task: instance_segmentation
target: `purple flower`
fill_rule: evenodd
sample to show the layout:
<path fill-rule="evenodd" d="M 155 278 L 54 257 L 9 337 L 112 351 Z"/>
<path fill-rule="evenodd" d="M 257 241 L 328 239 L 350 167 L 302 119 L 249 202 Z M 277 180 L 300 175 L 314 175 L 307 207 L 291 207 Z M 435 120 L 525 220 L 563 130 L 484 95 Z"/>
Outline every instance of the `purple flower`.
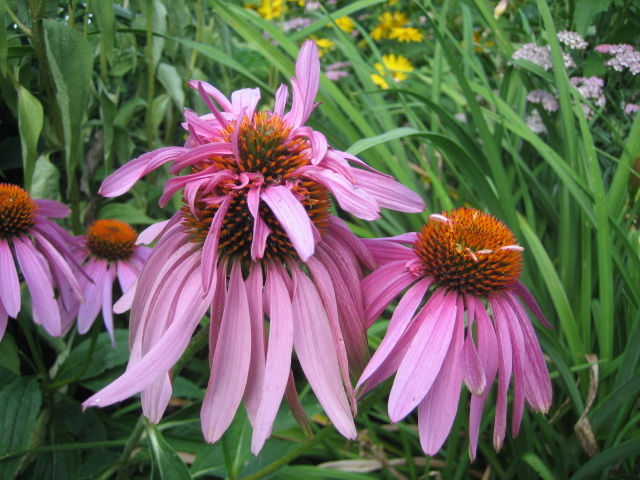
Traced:
<path fill-rule="evenodd" d="M 558 102 L 555 96 L 551 93 L 545 90 L 535 90 L 528 93 L 527 98 L 528 102 L 535 103 L 540 103 L 546 111 L 554 112 L 558 110 L 559 106 Z"/>
<path fill-rule="evenodd" d="M 498 388 L 494 435 L 494 445 L 497 450 L 502 446 L 506 432 L 507 390 L 513 373 L 514 391 L 512 434 L 518 434 L 525 401 L 536 411 L 546 412 L 550 406 L 552 393 L 549 375 L 538 341 L 522 302 L 548 327 L 547 322 L 531 294 L 518 280 L 522 266 L 521 250 L 510 231 L 494 217 L 474 209 L 462 208 L 448 213 L 432 215 L 419 234 L 408 234 L 389 239 L 364 240 L 381 266 L 363 281 L 367 321 L 370 325 L 395 298 L 408 288 L 393 313 L 386 335 L 357 384 L 363 395 L 396 372 L 388 404 L 390 420 L 397 423 L 417 407 L 420 439 L 423 450 L 429 455 L 435 455 L 446 440 L 455 418 L 461 386 L 463 382 L 472 394 L 470 410 L 470 456 L 475 457 L 482 411 L 492 384 L 497 374 Z"/>
<path fill-rule="evenodd" d="M 529 61 L 548 71 L 553 67 L 553 62 L 549 46 L 539 46 L 534 43 L 526 43 L 528 44 L 523 44 L 521 48 L 515 51 L 512 55 L 512 59 L 515 60 L 521 59 Z M 564 67 L 567 68 L 575 68 L 576 65 L 572 58 L 566 52 L 562 52 Z"/>
<path fill-rule="evenodd" d="M 101 311 L 106 329 L 114 343 L 113 322 L 113 287 L 117 277 L 122 293 L 129 289 L 140 272 L 151 250 L 150 248 L 136 245 L 137 233 L 127 223 L 110 219 L 102 219 L 94 222 L 87 230 L 85 236 L 81 237 L 81 244 L 75 253 L 87 276 L 79 276 L 79 283 L 85 299 L 83 303 L 76 301 L 71 304 L 67 311 L 62 310 L 67 322 L 77 317 L 78 331 L 81 335 L 87 332 Z"/>
<path fill-rule="evenodd" d="M 624 113 L 628 115 L 631 115 L 636 113 L 640 110 L 640 106 L 636 104 L 628 103 L 627 104 L 623 104 Z"/>
<path fill-rule="evenodd" d="M 565 30 L 557 33 L 557 37 L 559 41 L 571 49 L 582 50 L 586 49 L 588 46 L 588 44 L 581 35 L 575 32 Z"/>
<path fill-rule="evenodd" d="M 65 305 L 69 305 L 75 300 L 83 298 L 71 266 L 79 266 L 74 260 L 69 248 L 74 242 L 72 237 L 61 227 L 48 218 L 65 218 L 70 212 L 69 208 L 55 200 L 41 199 L 34 199 L 23 189 L 15 185 L 0 183 L 0 340 L 6 329 L 8 317 L 16 318 L 21 308 L 20 284 L 16 262 L 24 279 L 31 296 L 34 323 L 42 325 L 49 334 L 60 337 L 68 326 L 63 324 L 55 297 L 54 290 L 61 291 L 61 302 Z"/>
<path fill-rule="evenodd" d="M 234 91 L 230 100 L 212 85 L 192 80 L 190 86 L 197 89 L 212 113 L 200 117 L 187 109 L 185 127 L 189 134 L 185 147 L 169 147 L 150 152 L 128 163 L 105 180 L 100 191 L 107 196 L 121 195 L 146 173 L 170 161 L 172 175 L 188 168 L 186 175 L 173 177 L 166 183 L 161 203 L 166 204 L 176 191 L 183 191 L 183 207 L 169 220 L 140 236 L 160 238 L 134 286 L 131 313 L 131 358 L 126 373 L 86 401 L 83 406 L 107 406 L 142 391 L 143 412 L 152 422 L 159 422 L 171 395 L 170 370 L 183 352 L 206 311 L 210 310 L 210 378 L 201 413 L 204 438 L 215 443 L 228 427 L 243 400 L 253 428 L 252 452 L 259 452 L 270 433 L 283 395 L 297 413 L 301 412 L 291 375 L 291 354 L 294 349 L 314 393 L 339 432 L 350 439 L 357 436 L 353 420 L 356 404 L 349 376 L 359 374 L 369 360 L 360 280 L 364 270 L 377 266 L 368 251 L 342 221 L 329 215 L 331 192 L 342 209 L 368 221 L 379 217 L 380 206 L 413 213 L 425 208 L 419 196 L 386 175 L 372 170 L 358 158 L 330 147 L 323 134 L 304 125 L 314 108 L 319 82 L 320 67 L 316 43 L 307 40 L 302 47 L 296 64 L 291 111 L 284 113 L 289 91 L 284 85 L 277 90 L 273 112 L 255 111 L 260 95 L 256 88 Z M 270 320 L 268 336 L 264 324 L 265 314 Z"/>

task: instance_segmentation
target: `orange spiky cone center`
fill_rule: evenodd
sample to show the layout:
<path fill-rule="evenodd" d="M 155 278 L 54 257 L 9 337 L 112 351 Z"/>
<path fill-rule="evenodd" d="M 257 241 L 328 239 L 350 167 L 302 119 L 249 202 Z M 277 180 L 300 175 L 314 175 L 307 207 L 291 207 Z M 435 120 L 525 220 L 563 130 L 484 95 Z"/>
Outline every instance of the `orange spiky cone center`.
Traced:
<path fill-rule="evenodd" d="M 33 199 L 25 190 L 18 186 L 4 183 L 0 183 L 0 238 L 6 239 L 26 233 L 35 225 L 35 220 L 38 207 L 36 203 Z"/>
<path fill-rule="evenodd" d="M 132 256 L 136 247 L 135 242 L 138 235 L 131 226 L 124 222 L 111 219 L 102 219 L 94 222 L 86 231 L 86 247 L 93 256 L 111 261 L 122 260 L 126 260 Z"/>

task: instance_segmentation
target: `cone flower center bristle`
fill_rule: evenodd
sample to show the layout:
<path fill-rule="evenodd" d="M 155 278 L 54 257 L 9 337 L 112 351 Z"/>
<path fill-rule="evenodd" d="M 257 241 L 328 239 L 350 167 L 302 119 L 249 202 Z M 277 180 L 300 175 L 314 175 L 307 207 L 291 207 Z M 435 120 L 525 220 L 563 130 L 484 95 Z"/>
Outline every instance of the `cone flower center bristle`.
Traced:
<path fill-rule="evenodd" d="M 188 228 L 194 242 L 204 242 L 222 198 L 231 195 L 232 199 L 222 224 L 218 250 L 221 255 L 249 260 L 251 251 L 254 218 L 248 208 L 247 199 L 250 189 L 258 187 L 262 189 L 277 185 L 286 185 L 304 207 L 318 231 L 322 233 L 328 221 L 330 203 L 328 190 L 319 184 L 296 175 L 298 169 L 310 163 L 309 157 L 310 143 L 306 137 L 291 136 L 291 127 L 280 117 L 263 112 L 254 114 L 253 120 L 244 119 L 241 123 L 238 132 L 234 132 L 238 122 L 229 122 L 223 133 L 223 141 L 233 142 L 237 134 L 237 155 L 223 155 L 215 156 L 194 166 L 193 172 L 202 171 L 213 164 L 220 170 L 227 170 L 235 174 L 237 178 L 221 182 L 214 190 L 198 194 L 194 213 L 186 202 L 182 209 L 184 223 Z M 259 215 L 265 221 L 271 232 L 266 242 L 264 258 L 285 261 L 289 258 L 297 258 L 296 252 L 288 236 L 267 204 L 261 200 L 259 207 Z"/>
<path fill-rule="evenodd" d="M 485 296 L 509 288 L 519 277 L 522 267 L 522 248 L 516 244 L 516 239 L 510 230 L 493 216 L 472 208 L 462 208 L 440 215 L 431 215 L 430 220 L 421 230 L 415 243 L 414 250 L 422 262 L 421 273 L 433 277 L 438 285 L 463 293 Z"/>
<path fill-rule="evenodd" d="M 86 247 L 93 256 L 111 261 L 120 260 L 126 260 L 132 256 L 136 247 L 135 242 L 137 237 L 137 233 L 131 226 L 124 222 L 111 219 L 102 219 L 94 222 L 86 231 Z"/>
<path fill-rule="evenodd" d="M 0 183 L 0 238 L 7 239 L 28 232 L 35 224 L 35 220 L 37 209 L 37 204 L 25 190 L 18 186 L 4 183 Z"/>

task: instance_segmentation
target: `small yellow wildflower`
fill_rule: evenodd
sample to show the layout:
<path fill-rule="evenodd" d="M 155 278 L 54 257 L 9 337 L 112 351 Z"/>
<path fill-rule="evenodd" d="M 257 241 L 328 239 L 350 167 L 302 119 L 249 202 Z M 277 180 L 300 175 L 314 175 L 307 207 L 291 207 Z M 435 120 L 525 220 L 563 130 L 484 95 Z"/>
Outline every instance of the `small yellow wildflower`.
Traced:
<path fill-rule="evenodd" d="M 371 33 L 372 38 L 377 41 L 388 36 L 391 29 L 395 28 L 402 27 L 409 22 L 408 18 L 401 12 L 395 12 L 392 14 L 389 12 L 384 12 L 378 19 L 380 23 L 377 26 Z"/>
<path fill-rule="evenodd" d="M 315 39 L 314 37 L 314 40 L 319 50 L 319 55 L 320 57 L 325 53 L 329 51 L 335 44 L 334 42 L 326 38 Z"/>
<path fill-rule="evenodd" d="M 347 33 L 352 33 L 355 28 L 355 24 L 351 18 L 347 16 L 343 16 L 335 20 L 335 22 L 340 29 Z"/>
<path fill-rule="evenodd" d="M 283 6 L 283 0 L 262 0 L 260 6 L 257 11 L 262 18 L 268 21 L 280 18 L 282 14 Z"/>
<path fill-rule="evenodd" d="M 422 33 L 416 28 L 410 27 L 397 27 L 392 29 L 388 36 L 389 39 L 394 39 L 400 42 L 418 42 L 422 41 L 423 37 Z"/>
<path fill-rule="evenodd" d="M 305 1 L 303 0 L 287 0 L 290 2 L 297 2 L 297 5 L 300 7 L 304 7 L 305 5 Z"/>
<path fill-rule="evenodd" d="M 405 57 L 400 55 L 391 54 L 382 56 L 383 64 L 376 62 L 374 65 L 379 74 L 371 74 L 372 81 L 383 89 L 387 89 L 390 87 L 384 77 L 390 73 L 395 82 L 400 82 L 408 78 L 407 74 L 415 69 L 414 68 L 410 61 Z"/>

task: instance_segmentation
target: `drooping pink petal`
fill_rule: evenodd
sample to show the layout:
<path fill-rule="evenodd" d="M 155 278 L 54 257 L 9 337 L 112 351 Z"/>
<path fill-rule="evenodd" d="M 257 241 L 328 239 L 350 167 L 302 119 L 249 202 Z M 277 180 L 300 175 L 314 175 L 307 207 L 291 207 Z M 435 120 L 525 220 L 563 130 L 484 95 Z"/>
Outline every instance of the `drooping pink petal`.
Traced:
<path fill-rule="evenodd" d="M 249 275 L 245 283 L 248 301 L 251 324 L 251 355 L 246 387 L 244 393 L 243 400 L 251 425 L 255 427 L 265 377 L 266 343 L 264 323 L 263 303 L 263 277 L 262 266 L 260 262 L 252 262 L 249 271 Z"/>
<path fill-rule="evenodd" d="M 116 273 L 120 287 L 122 292 L 126 292 L 133 283 L 138 275 L 141 269 L 134 266 L 130 261 L 126 260 L 119 260 L 115 262 L 116 268 Z"/>
<path fill-rule="evenodd" d="M 115 281 L 116 273 L 116 267 L 113 263 L 109 267 L 106 273 L 106 277 L 103 285 L 102 300 L 102 314 L 105 327 L 110 337 L 112 345 L 115 346 L 113 318 L 113 285 Z"/>
<path fill-rule="evenodd" d="M 340 370 L 348 398 L 351 400 L 351 406 L 354 416 L 357 414 L 357 408 L 352 386 L 350 382 L 348 359 L 345 344 L 338 317 L 338 313 L 336 296 L 331 277 L 322 263 L 314 256 L 307 261 L 307 266 L 313 278 L 313 282 L 325 308 Z"/>
<path fill-rule="evenodd" d="M 171 174 L 176 174 L 185 168 L 199 162 L 207 159 L 212 156 L 216 155 L 233 154 L 232 143 L 220 142 L 215 143 L 209 143 L 189 149 L 183 149 L 175 159 L 169 170 Z"/>
<path fill-rule="evenodd" d="M 400 244 L 377 239 L 365 239 L 367 238 L 361 240 L 367 247 L 380 266 L 393 262 L 401 261 L 406 263 L 415 259 L 416 255 L 412 248 Z"/>
<path fill-rule="evenodd" d="M 229 206 L 233 200 L 233 196 L 227 195 L 216 212 L 206 236 L 202 252 L 202 289 L 205 294 L 212 288 L 216 288 L 214 282 L 217 263 L 218 251 L 218 247 L 221 229 Z"/>
<path fill-rule="evenodd" d="M 49 218 L 65 218 L 71 213 L 71 209 L 67 206 L 57 201 L 49 199 L 34 199 L 34 200 L 38 207 L 37 212 L 38 215 L 42 215 Z"/>
<path fill-rule="evenodd" d="M 153 224 L 146 228 L 139 234 L 135 244 L 142 244 L 147 245 L 153 243 L 161 234 L 165 228 L 169 227 L 172 222 L 175 223 L 175 214 L 171 219 Z"/>
<path fill-rule="evenodd" d="M 456 293 L 451 292 L 446 294 L 442 301 L 441 310 L 437 311 L 427 311 L 425 320 L 417 333 L 398 370 L 389 398 L 389 417 L 394 422 L 398 422 L 411 412 L 425 396 L 432 386 L 441 369 L 446 354 L 450 345 L 457 312 Z"/>
<path fill-rule="evenodd" d="M 227 266 L 228 264 L 226 259 L 222 259 L 218 267 L 217 272 L 216 291 L 211 304 L 210 313 L 209 349 L 209 360 L 210 368 L 212 367 L 221 326 L 226 303 L 227 279 Z"/>
<path fill-rule="evenodd" d="M 0 239 L 0 278 L 2 278 L 2 288 L 0 288 L 0 305 L 3 305 L 6 313 L 13 318 L 16 318 L 21 306 L 20 289 L 20 285 L 18 276 L 10 246 L 6 239 Z"/>
<path fill-rule="evenodd" d="M 366 191 L 377 200 L 378 204 L 382 207 L 404 212 L 417 213 L 423 211 L 426 207 L 424 202 L 420 196 L 405 186 L 395 180 L 387 178 L 375 173 L 360 169 L 352 169 L 356 179 L 356 185 L 360 188 Z"/>
<path fill-rule="evenodd" d="M 250 189 L 247 195 L 247 205 L 254 220 L 252 241 L 251 248 L 251 254 L 252 260 L 260 259 L 263 257 L 267 239 L 271 231 L 260 215 L 259 209 L 260 197 L 260 188 L 250 188 Z"/>
<path fill-rule="evenodd" d="M 222 94 L 219 90 L 208 83 L 193 79 L 188 82 L 188 86 L 194 89 L 200 91 L 204 91 L 208 95 L 214 98 L 223 109 L 228 112 L 232 112 L 232 107 L 231 103 L 224 94 Z"/>
<path fill-rule="evenodd" d="M 305 209 L 286 186 L 280 185 L 266 187 L 262 192 L 261 197 L 268 205 L 276 218 L 286 232 L 288 237 L 302 261 L 306 261 L 313 254 L 315 247 L 312 229 L 312 224 Z"/>
<path fill-rule="evenodd" d="M 304 124 L 315 107 L 314 101 L 318 90 L 319 84 L 320 65 L 318 49 L 315 43 L 311 40 L 306 40 L 302 46 L 297 59 L 296 66 L 296 78 L 291 79 L 293 94 L 292 109 L 284 118 L 295 128 Z"/>
<path fill-rule="evenodd" d="M 419 436 L 422 448 L 427 455 L 434 456 L 439 450 L 448 436 L 456 416 L 461 386 L 461 378 L 460 359 L 464 336 L 464 313 L 462 300 L 458 299 L 458 306 L 452 340 L 438 376 L 426 396 L 418 406 L 418 420 Z"/>
<path fill-rule="evenodd" d="M 46 271 L 46 262 L 39 252 L 36 251 L 30 240 L 23 236 L 17 236 L 13 238 L 13 243 L 19 264 L 31 296 L 34 313 L 45 329 L 51 336 L 60 336 L 62 333 L 62 329 L 59 311 L 54 295 L 50 272 Z"/>
<path fill-rule="evenodd" d="M 212 443 L 218 440 L 227 429 L 234 417 L 243 395 L 246 385 L 250 362 L 251 348 L 251 323 L 248 300 L 240 262 L 233 262 L 226 302 L 212 366 L 210 379 L 203 402 L 201 413 L 202 428 L 204 436 L 207 442 Z"/>
<path fill-rule="evenodd" d="M 513 291 L 523 300 L 528 308 L 529 308 L 545 327 L 549 328 L 553 328 L 551 324 L 547 320 L 535 299 L 529 290 L 520 282 L 516 282 L 513 287 Z"/>
<path fill-rule="evenodd" d="M 89 329 L 93 323 L 101 309 L 103 298 L 104 285 L 106 281 L 107 264 L 106 260 L 96 259 L 90 259 L 88 263 L 84 266 L 88 275 L 93 279 L 93 283 L 88 282 L 84 290 L 85 302 L 80 304 L 78 312 L 78 333 L 85 334 Z"/>
<path fill-rule="evenodd" d="M 496 302 L 489 296 L 489 303 L 493 314 L 498 351 L 499 364 L 498 377 L 498 389 L 493 441 L 495 449 L 499 451 L 502 446 L 506 432 L 507 406 L 507 393 L 513 366 L 513 352 L 507 323 L 508 319 L 504 318 L 502 311 L 499 306 L 496 309 Z"/>
<path fill-rule="evenodd" d="M 366 327 L 371 325 L 398 294 L 418 278 L 406 269 L 405 262 L 394 262 L 383 266 L 365 278 L 362 283 L 362 289 L 364 296 Z"/>
<path fill-rule="evenodd" d="M 113 197 L 121 195 L 126 192 L 142 177 L 155 169 L 168 162 L 176 160 L 180 154 L 189 151 L 182 147 L 166 147 L 144 154 L 121 167 L 104 180 L 99 190 L 100 194 L 106 197 Z"/>
<path fill-rule="evenodd" d="M 370 270 L 374 270 L 378 268 L 378 264 L 369 251 L 359 238 L 353 233 L 342 219 L 331 216 L 327 228 L 327 242 L 333 240 L 348 247 L 358 261 L 366 268 Z"/>
<path fill-rule="evenodd" d="M 170 381 L 169 374 L 166 374 L 155 382 L 152 385 L 141 391 L 141 400 L 143 413 L 151 423 L 156 424 L 160 422 L 172 395 L 172 386 Z"/>
<path fill-rule="evenodd" d="M 476 396 L 480 396 L 484 391 L 486 384 L 486 377 L 484 369 L 478 355 L 473 338 L 473 325 L 475 317 L 475 302 L 471 301 L 467 298 L 468 322 L 467 335 L 463 346 L 461 362 L 462 376 L 464 382 L 470 392 Z"/>
<path fill-rule="evenodd" d="M 261 401 L 256 418 L 252 440 L 252 452 L 257 455 L 271 432 L 274 420 L 285 391 L 289 376 L 293 343 L 293 311 L 290 297 L 284 282 L 276 269 L 268 268 L 265 289 L 265 296 L 269 298 L 269 304 L 267 314 L 270 320 L 270 329 L 265 372 L 265 379 L 261 394 Z"/>
<path fill-rule="evenodd" d="M 552 396 L 552 387 L 547 366 L 545 361 L 533 327 L 526 313 L 515 296 L 511 292 L 507 292 L 505 296 L 510 302 L 518 320 L 520 326 L 524 335 L 524 343 L 525 362 L 527 366 L 524 371 L 525 377 L 525 394 L 527 401 L 533 409 L 542 412 L 547 412 L 551 404 Z"/>
<path fill-rule="evenodd" d="M 213 292 L 206 296 L 192 294 L 199 289 L 200 275 L 197 266 L 192 266 L 195 262 L 191 259 L 177 266 L 170 274 L 168 285 L 173 286 L 173 302 L 179 304 L 180 308 L 175 310 L 172 322 L 155 344 L 146 352 L 136 364 L 127 369 L 123 375 L 82 403 L 84 408 L 92 406 L 106 406 L 123 400 L 145 389 L 166 375 L 183 353 L 191 338 L 192 334 L 211 302 Z M 138 335 L 134 337 L 134 343 L 145 340 Z M 162 292 L 167 295 L 171 292 Z"/>
<path fill-rule="evenodd" d="M 486 375 L 486 383 L 487 387 L 491 386 L 496 376 L 498 369 L 498 346 L 494 328 L 482 302 L 474 297 L 467 297 L 467 300 L 474 305 L 472 308 L 477 327 L 477 353 Z M 477 396 L 473 395 L 471 398 L 469 424 L 469 435 L 470 441 L 469 448 L 470 458 L 475 459 L 477 448 L 482 411 L 490 391 L 490 388 L 485 388 L 481 396 Z"/>
<path fill-rule="evenodd" d="M 294 264 L 292 268 L 294 280 L 294 293 L 292 305 L 295 320 L 293 334 L 293 343 L 303 370 L 313 390 L 328 416 L 342 435 L 350 439 L 356 439 L 356 431 L 348 399 L 345 391 L 326 313 L 324 307 L 316 289 L 310 279 Z"/>
<path fill-rule="evenodd" d="M 397 343 L 405 333 L 417 309 L 423 300 L 426 292 L 433 280 L 427 277 L 421 279 L 413 285 L 408 290 L 401 299 L 394 311 L 385 335 L 381 343 L 375 352 L 355 387 L 359 388 L 387 358 Z M 429 307 L 424 306 L 434 311 L 438 309 L 444 295 L 440 289 L 428 302 Z"/>
<path fill-rule="evenodd" d="M 1 301 L 0 303 L 0 341 L 1 341 L 5 333 L 8 321 L 8 314 L 3 305 Z"/>

